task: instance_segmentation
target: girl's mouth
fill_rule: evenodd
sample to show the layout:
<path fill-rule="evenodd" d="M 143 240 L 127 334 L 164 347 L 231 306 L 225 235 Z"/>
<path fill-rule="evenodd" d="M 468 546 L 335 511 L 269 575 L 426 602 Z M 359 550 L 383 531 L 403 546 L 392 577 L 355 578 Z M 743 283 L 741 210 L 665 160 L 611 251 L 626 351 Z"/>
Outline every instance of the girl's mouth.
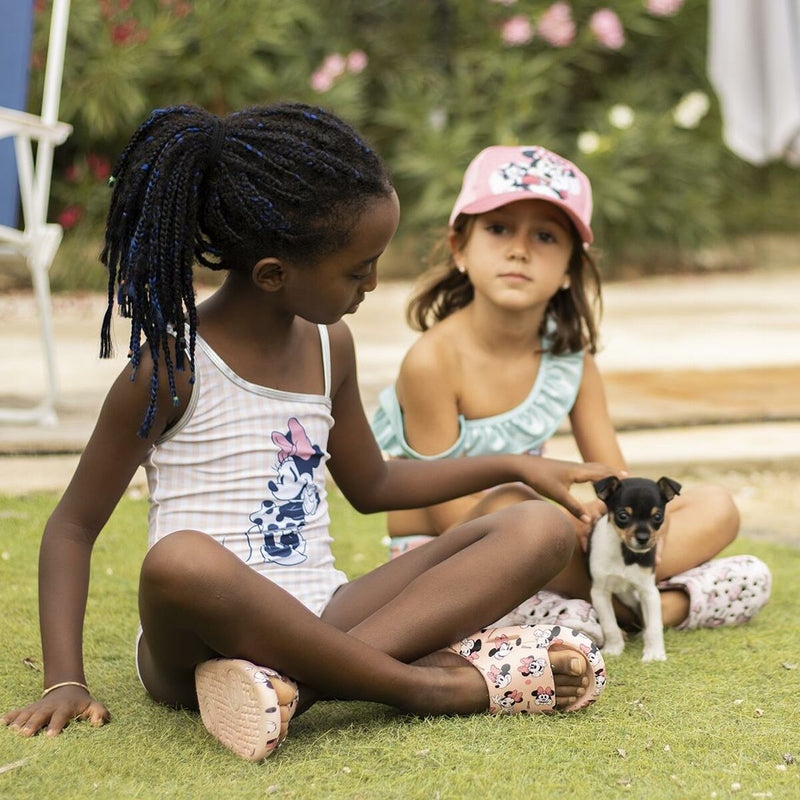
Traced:
<path fill-rule="evenodd" d="M 358 309 L 360 305 L 363 302 L 364 298 L 363 296 L 356 300 L 350 307 L 346 313 L 350 314 L 354 314 Z"/>
<path fill-rule="evenodd" d="M 521 273 L 515 272 L 506 272 L 499 275 L 501 279 L 513 281 L 518 282 L 526 282 L 531 281 L 529 277 Z"/>

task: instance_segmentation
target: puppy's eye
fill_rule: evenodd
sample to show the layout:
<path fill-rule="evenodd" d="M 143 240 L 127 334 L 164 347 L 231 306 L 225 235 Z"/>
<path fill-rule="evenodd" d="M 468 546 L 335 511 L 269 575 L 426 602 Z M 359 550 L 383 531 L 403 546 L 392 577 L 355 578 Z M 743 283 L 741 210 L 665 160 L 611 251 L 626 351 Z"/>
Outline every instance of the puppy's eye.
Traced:
<path fill-rule="evenodd" d="M 629 514 L 624 511 L 620 511 L 616 513 L 616 517 L 618 524 L 623 525 L 627 524 L 629 522 L 630 518 Z"/>
<path fill-rule="evenodd" d="M 664 517 L 662 511 L 658 511 L 653 514 L 651 519 L 654 524 L 662 524 Z"/>

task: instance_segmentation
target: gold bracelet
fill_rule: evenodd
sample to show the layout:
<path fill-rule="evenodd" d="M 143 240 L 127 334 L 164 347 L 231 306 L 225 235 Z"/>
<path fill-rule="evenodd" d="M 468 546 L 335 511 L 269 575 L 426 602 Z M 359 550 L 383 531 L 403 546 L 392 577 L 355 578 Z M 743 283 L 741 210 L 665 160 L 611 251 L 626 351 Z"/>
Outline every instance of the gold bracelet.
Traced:
<path fill-rule="evenodd" d="M 80 687 L 89 692 L 88 686 L 83 683 L 76 681 L 65 681 L 53 685 L 47 688 L 42 692 L 41 697 L 44 698 L 48 694 L 53 691 L 59 688 L 72 685 Z"/>

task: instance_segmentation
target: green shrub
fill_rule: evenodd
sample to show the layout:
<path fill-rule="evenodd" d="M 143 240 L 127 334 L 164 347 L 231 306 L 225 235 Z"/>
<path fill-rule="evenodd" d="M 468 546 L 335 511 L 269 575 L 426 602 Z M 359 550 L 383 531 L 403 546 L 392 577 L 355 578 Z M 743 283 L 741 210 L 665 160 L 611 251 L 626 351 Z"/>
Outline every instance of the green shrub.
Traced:
<path fill-rule="evenodd" d="M 796 173 L 782 164 L 759 170 L 740 161 L 722 145 L 719 110 L 706 76 L 708 2 L 671 2 L 674 14 L 647 11 L 653 0 L 619 0 L 610 12 L 594 0 L 324 0 L 238 0 L 230 5 L 209 0 L 73 0 L 60 117 L 76 127 L 72 138 L 57 151 L 51 214 L 74 236 L 99 240 L 109 195 L 102 186 L 115 156 L 152 107 L 192 102 L 222 113 L 251 104 L 294 98 L 327 106 L 354 123 L 384 156 L 394 175 L 404 211 L 400 235 L 410 274 L 419 270 L 420 255 L 431 232 L 444 226 L 468 159 L 489 144 L 541 143 L 576 161 L 591 177 L 596 196 L 594 225 L 608 275 L 625 259 L 678 261 L 728 235 L 761 230 L 792 230 L 796 225 Z M 31 97 L 39 97 L 49 14 L 38 13 Z"/>

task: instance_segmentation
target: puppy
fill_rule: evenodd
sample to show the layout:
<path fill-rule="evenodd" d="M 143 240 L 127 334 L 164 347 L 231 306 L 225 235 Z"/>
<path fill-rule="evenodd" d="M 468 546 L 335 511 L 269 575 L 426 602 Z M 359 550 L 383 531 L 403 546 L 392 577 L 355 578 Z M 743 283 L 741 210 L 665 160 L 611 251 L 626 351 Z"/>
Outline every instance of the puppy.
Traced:
<path fill-rule="evenodd" d="M 589 573 L 592 581 L 591 601 L 598 615 L 605 639 L 604 654 L 619 655 L 624 651 L 624 638 L 616 620 L 612 604 L 612 594 L 634 610 L 642 610 L 644 647 L 642 661 L 666 660 L 660 598 L 655 579 L 656 546 L 664 519 L 665 505 L 680 493 L 681 485 L 670 478 L 662 477 L 657 482 L 640 478 L 619 479 L 613 476 L 594 483 L 596 494 L 607 506 L 608 514 L 598 521 L 590 536 L 588 552 Z"/>

